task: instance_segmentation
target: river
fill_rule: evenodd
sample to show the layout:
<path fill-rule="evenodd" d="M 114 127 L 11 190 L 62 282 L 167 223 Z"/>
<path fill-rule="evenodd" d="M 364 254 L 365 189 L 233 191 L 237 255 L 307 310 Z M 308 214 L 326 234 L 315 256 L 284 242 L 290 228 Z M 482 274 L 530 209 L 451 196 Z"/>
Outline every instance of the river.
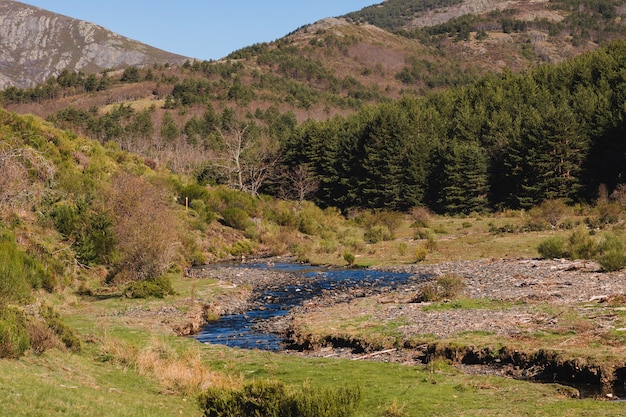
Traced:
<path fill-rule="evenodd" d="M 207 325 L 194 337 L 202 343 L 221 344 L 231 347 L 277 351 L 283 348 L 282 335 L 263 330 L 262 322 L 285 316 L 293 308 L 313 298 L 329 292 L 339 292 L 348 291 L 357 287 L 377 291 L 394 288 L 416 278 L 413 274 L 365 269 L 353 269 L 333 268 L 287 263 L 279 263 L 273 264 L 257 263 L 241 265 L 242 267 L 291 273 L 296 273 L 304 278 L 289 284 L 268 289 L 257 289 L 254 297 L 257 301 L 254 308 L 241 314 L 226 315 Z"/>

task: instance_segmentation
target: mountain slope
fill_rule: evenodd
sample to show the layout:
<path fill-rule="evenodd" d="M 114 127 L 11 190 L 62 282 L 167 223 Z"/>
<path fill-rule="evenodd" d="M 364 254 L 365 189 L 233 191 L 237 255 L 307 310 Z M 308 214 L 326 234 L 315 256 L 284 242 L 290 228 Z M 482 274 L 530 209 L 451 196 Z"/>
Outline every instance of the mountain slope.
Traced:
<path fill-rule="evenodd" d="M 155 63 L 181 64 L 188 58 L 160 50 L 116 34 L 100 26 L 50 12 L 12 0 L 0 0 L 0 89 L 8 86 L 27 87 L 57 75 L 64 69 L 71 71 L 95 72 L 126 67 L 130 65 L 140 66 Z"/>

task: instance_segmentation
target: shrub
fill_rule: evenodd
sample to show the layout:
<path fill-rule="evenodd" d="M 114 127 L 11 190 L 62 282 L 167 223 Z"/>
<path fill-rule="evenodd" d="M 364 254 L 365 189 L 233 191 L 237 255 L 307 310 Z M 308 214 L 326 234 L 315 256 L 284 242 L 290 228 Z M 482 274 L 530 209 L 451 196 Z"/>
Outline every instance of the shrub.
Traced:
<path fill-rule="evenodd" d="M 65 237 L 69 237 L 77 230 L 79 222 L 79 214 L 77 208 L 74 206 L 61 201 L 53 205 L 48 215 L 49 215 L 53 222 L 56 229 Z"/>
<path fill-rule="evenodd" d="M 607 203 L 600 204 L 596 207 L 599 217 L 598 219 L 600 223 L 604 225 L 609 224 L 613 224 L 619 222 L 622 212 L 622 207 L 619 203 L 615 202 Z"/>
<path fill-rule="evenodd" d="M 416 231 L 414 239 L 418 240 L 425 239 L 434 239 L 435 235 L 433 231 L 427 228 L 420 228 L 416 230 Z"/>
<path fill-rule="evenodd" d="M 424 285 L 416 297 L 414 301 L 420 302 L 437 301 L 444 299 L 455 299 L 461 295 L 465 287 L 465 283 L 462 277 L 454 274 L 443 274 L 445 275 L 438 276 L 434 282 Z"/>
<path fill-rule="evenodd" d="M 353 265 L 355 261 L 355 255 L 347 251 L 343 253 L 343 257 L 345 261 L 346 261 L 349 266 Z"/>
<path fill-rule="evenodd" d="M 465 287 L 465 284 L 463 278 L 457 275 L 453 274 L 445 274 L 440 276 L 436 280 L 438 290 L 442 298 L 447 299 L 452 299 L 457 297 L 461 294 Z"/>
<path fill-rule="evenodd" d="M 546 200 L 536 207 L 530 210 L 530 215 L 535 220 L 541 220 L 547 222 L 554 229 L 559 223 L 560 219 L 566 215 L 569 209 L 563 200 L 556 200 L 552 199 L 550 200 Z"/>
<path fill-rule="evenodd" d="M 411 216 L 413 220 L 413 227 L 428 227 L 431 218 L 431 214 L 429 210 L 424 207 L 414 207 L 411 211 Z"/>
<path fill-rule="evenodd" d="M 251 220 L 248 214 L 243 210 L 239 208 L 234 207 L 230 207 L 225 209 L 221 213 L 225 225 L 240 230 L 244 230 L 251 224 Z"/>
<path fill-rule="evenodd" d="M 132 280 L 137 281 L 158 277 L 164 273 L 170 266 L 178 247 L 179 219 L 169 203 L 171 198 L 167 195 L 165 186 L 158 186 L 142 177 L 138 177 L 128 174 L 119 174 L 113 181 L 110 192 L 106 197 L 106 202 L 113 216 L 117 256 L 109 279 L 124 283 Z"/>
<path fill-rule="evenodd" d="M 136 299 L 141 298 L 143 299 L 148 298 L 163 298 L 168 295 L 174 294 L 174 291 L 172 287 L 170 278 L 167 276 L 160 276 L 160 277 L 131 282 L 126 285 L 123 291 L 123 295 L 128 298 Z"/>
<path fill-rule="evenodd" d="M 4 307 L 0 309 L 0 358 L 18 358 L 31 346 L 26 327 L 26 320 L 22 312 L 14 308 Z"/>
<path fill-rule="evenodd" d="M 229 252 L 232 256 L 236 256 L 247 255 L 252 254 L 254 250 L 254 245 L 249 239 L 244 239 L 234 243 L 229 250 Z"/>
<path fill-rule="evenodd" d="M 369 227 L 366 231 L 364 235 L 365 240 L 371 243 L 378 243 L 382 241 L 386 241 L 393 240 L 393 235 L 390 230 L 386 225 L 376 225 Z"/>
<path fill-rule="evenodd" d="M 49 273 L 38 260 L 28 255 L 18 248 L 14 235 L 8 231 L 0 232 L 0 304 L 10 302 L 22 302 L 27 300 L 30 296 L 31 289 L 45 286 L 50 291 L 53 284 Z"/>
<path fill-rule="evenodd" d="M 415 256 L 416 262 L 421 262 L 425 260 L 429 252 L 429 251 L 425 246 L 421 246 L 421 245 L 416 248 L 415 252 Z"/>
<path fill-rule="evenodd" d="M 606 233 L 601 239 L 598 245 L 598 250 L 599 254 L 596 259 L 603 269 L 608 272 L 617 271 L 626 268 L 626 254 L 624 250 L 624 243 L 617 235 L 610 233 Z"/>
<path fill-rule="evenodd" d="M 240 417 L 257 416 L 280 417 L 348 417 L 354 415 L 360 396 L 360 391 L 356 388 L 340 388 L 333 390 L 318 389 L 307 387 L 298 392 L 289 389 L 280 381 L 256 381 L 246 385 L 241 389 L 224 389 L 210 388 L 201 395 L 199 399 L 201 409 L 205 417 Z"/>
<path fill-rule="evenodd" d="M 440 298 L 437 288 L 436 284 L 432 283 L 428 283 L 422 287 L 413 301 L 416 302 L 429 302 L 436 301 L 440 300 Z"/>
<path fill-rule="evenodd" d="M 541 257 L 545 259 L 563 258 L 567 258 L 569 254 L 565 247 L 565 239 L 561 237 L 557 236 L 553 236 L 545 239 L 539 244 L 537 249 Z"/>
<path fill-rule="evenodd" d="M 571 233 L 568 240 L 569 246 L 569 256 L 574 259 L 592 259 L 598 251 L 597 245 L 594 239 L 590 235 L 588 231 L 583 228 L 578 228 Z"/>
<path fill-rule="evenodd" d="M 79 352 L 82 348 L 80 340 L 69 326 L 65 323 L 64 323 L 59 314 L 50 307 L 42 307 L 40 310 L 40 314 L 48 326 L 60 339 L 67 348 L 75 352 Z"/>
<path fill-rule="evenodd" d="M 337 243 L 333 240 L 327 240 L 329 239 L 320 241 L 319 246 L 318 252 L 320 253 L 324 253 L 328 254 L 333 253 L 337 250 Z"/>

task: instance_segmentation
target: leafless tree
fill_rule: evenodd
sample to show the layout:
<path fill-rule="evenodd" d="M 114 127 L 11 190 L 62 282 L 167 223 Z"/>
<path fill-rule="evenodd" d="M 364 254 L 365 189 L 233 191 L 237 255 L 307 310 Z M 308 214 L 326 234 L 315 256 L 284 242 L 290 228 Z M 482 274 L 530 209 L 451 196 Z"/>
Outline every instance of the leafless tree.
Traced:
<path fill-rule="evenodd" d="M 249 125 L 243 123 L 242 125 L 232 126 L 227 130 L 216 128 L 222 140 L 223 148 L 217 151 L 212 159 L 215 166 L 223 171 L 224 175 L 229 181 L 228 185 L 232 188 L 247 192 L 253 195 L 257 195 L 260 188 L 267 179 L 279 159 L 277 148 L 268 136 L 254 137 L 249 131 Z"/>
<path fill-rule="evenodd" d="M 288 198 L 294 198 L 298 200 L 300 204 L 310 195 L 319 189 L 319 181 L 313 177 L 310 168 L 308 164 L 301 164 L 286 171 L 286 177 L 288 181 L 288 189 L 283 190 L 283 195 Z"/>
<path fill-rule="evenodd" d="M 55 176 L 55 168 L 53 164 L 42 155 L 39 151 L 25 146 L 20 147 L 12 146 L 8 141 L 0 141 L 0 205 L 6 206 L 7 204 L 14 203 L 35 193 L 38 187 L 32 187 L 32 182 L 38 179 L 44 182 L 50 180 Z"/>

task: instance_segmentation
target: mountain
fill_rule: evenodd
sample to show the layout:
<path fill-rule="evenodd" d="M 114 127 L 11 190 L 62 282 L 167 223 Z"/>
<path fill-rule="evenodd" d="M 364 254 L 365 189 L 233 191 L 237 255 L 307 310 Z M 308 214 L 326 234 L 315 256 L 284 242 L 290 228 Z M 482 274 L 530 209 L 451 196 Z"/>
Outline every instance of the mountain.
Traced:
<path fill-rule="evenodd" d="M 181 64 L 188 58 L 157 49 L 114 33 L 98 25 L 57 14 L 35 7 L 11 0 L 0 0 L 0 89 L 8 86 L 29 87 L 57 75 L 64 69 L 89 73 L 96 73 L 106 69 L 120 69 L 131 65 L 138 66 L 160 63 Z"/>

